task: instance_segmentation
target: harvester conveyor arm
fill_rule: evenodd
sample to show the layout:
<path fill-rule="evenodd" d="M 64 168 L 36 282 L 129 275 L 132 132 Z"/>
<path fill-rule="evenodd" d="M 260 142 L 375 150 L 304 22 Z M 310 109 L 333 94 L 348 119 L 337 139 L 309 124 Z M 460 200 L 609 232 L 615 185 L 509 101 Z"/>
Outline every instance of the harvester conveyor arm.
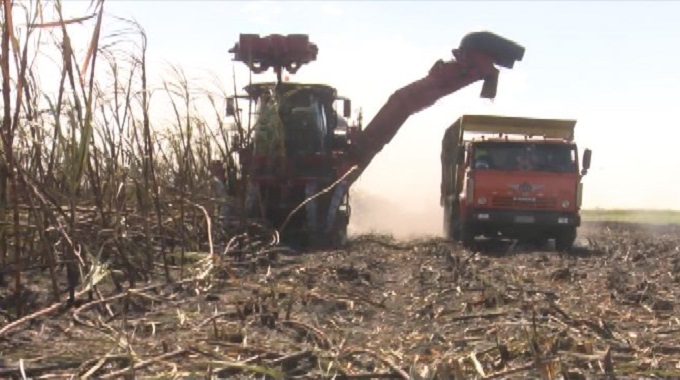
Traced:
<path fill-rule="evenodd" d="M 385 104 L 357 137 L 353 144 L 352 154 L 353 162 L 358 168 L 346 178 L 349 183 L 356 181 L 373 159 L 392 139 L 400 128 L 411 115 L 431 106 L 438 100 L 479 80 L 484 81 L 480 97 L 486 98 L 495 98 L 499 72 L 495 65 L 512 68 L 515 62 L 522 60 L 525 49 L 514 42 L 489 32 L 474 32 L 465 36 L 458 49 L 453 50 L 454 60 L 446 62 L 438 61 L 430 70 L 427 76 L 400 89 L 393 93 Z"/>

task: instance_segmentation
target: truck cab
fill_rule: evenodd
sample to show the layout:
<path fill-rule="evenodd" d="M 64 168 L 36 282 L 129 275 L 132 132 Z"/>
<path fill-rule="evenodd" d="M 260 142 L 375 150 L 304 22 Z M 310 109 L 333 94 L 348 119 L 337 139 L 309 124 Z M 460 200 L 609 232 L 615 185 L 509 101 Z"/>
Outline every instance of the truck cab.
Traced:
<path fill-rule="evenodd" d="M 490 238 L 508 238 L 542 243 L 554 238 L 557 251 L 571 250 L 580 224 L 580 209 L 583 189 L 581 180 L 590 166 L 591 151 L 587 148 L 579 161 L 579 149 L 573 139 L 576 120 L 543 119 L 480 115 L 464 115 L 446 131 L 442 147 L 442 205 L 444 209 L 444 231 L 447 237 L 459 241 L 468 247 L 478 235 Z"/>

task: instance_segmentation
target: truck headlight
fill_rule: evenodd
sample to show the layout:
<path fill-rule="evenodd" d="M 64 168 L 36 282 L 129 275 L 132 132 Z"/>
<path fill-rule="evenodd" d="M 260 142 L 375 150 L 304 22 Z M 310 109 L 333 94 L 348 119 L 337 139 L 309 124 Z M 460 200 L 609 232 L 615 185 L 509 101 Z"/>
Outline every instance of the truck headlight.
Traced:
<path fill-rule="evenodd" d="M 486 205 L 487 203 L 487 198 L 485 197 L 479 197 L 478 200 L 478 204 L 481 205 Z"/>
<path fill-rule="evenodd" d="M 561 204 L 562 207 L 564 208 L 568 208 L 570 206 L 570 202 L 567 200 L 563 200 Z"/>

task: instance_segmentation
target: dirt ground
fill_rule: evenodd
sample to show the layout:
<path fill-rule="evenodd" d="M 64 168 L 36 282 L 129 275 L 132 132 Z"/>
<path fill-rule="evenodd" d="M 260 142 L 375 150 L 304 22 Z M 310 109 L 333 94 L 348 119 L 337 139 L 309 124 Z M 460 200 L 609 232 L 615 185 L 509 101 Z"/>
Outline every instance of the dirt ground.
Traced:
<path fill-rule="evenodd" d="M 159 278 L 121 294 L 102 283 L 90 302 L 84 293 L 75 307 L 54 306 L 50 311 L 47 272 L 33 272 L 26 297 L 32 312 L 44 312 L 15 322 L 8 288 L 0 289 L 0 378 L 66 378 L 70 375 L 95 378 L 191 377 L 214 378 L 325 378 L 348 379 L 389 378 L 437 379 L 510 378 L 582 379 L 597 376 L 680 376 L 680 327 L 677 306 L 680 289 L 680 226 L 659 226 L 612 223 L 586 224 L 580 231 L 579 248 L 569 255 L 559 255 L 549 247 L 525 247 L 505 242 L 482 242 L 474 252 L 437 238 L 398 242 L 383 236 L 367 235 L 354 237 L 346 250 L 305 253 L 269 249 L 249 252 L 233 250 L 215 263 L 208 277 L 165 285 Z M 190 255 L 184 277 L 196 276 L 207 262 Z"/>

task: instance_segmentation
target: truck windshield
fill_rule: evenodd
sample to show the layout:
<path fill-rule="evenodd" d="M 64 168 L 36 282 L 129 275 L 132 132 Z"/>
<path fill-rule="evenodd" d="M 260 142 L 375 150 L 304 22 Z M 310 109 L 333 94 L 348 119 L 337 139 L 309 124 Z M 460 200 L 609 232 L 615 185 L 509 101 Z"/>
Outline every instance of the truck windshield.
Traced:
<path fill-rule="evenodd" d="M 575 147 L 570 145 L 547 143 L 501 142 L 485 142 L 475 144 L 473 148 L 473 167 L 479 169 L 508 170 L 506 171 L 519 170 L 564 173 L 577 171 L 576 152 Z"/>

